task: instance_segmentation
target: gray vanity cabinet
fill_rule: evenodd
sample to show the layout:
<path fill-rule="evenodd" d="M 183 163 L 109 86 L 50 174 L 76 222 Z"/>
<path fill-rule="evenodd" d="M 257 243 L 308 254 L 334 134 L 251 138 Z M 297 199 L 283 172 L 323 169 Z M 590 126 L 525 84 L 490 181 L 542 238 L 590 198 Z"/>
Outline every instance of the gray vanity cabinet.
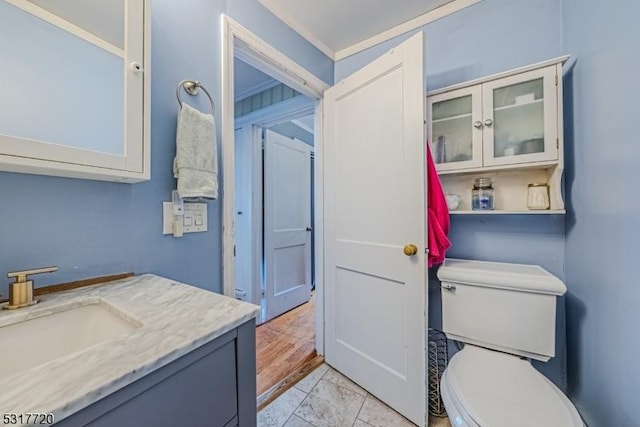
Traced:
<path fill-rule="evenodd" d="M 56 424 L 63 427 L 89 426 L 94 427 L 138 427 L 143 426 L 166 427 L 225 427 L 229 426 L 256 427 L 256 385 L 255 320 L 253 319 L 233 330 L 96 402 Z"/>

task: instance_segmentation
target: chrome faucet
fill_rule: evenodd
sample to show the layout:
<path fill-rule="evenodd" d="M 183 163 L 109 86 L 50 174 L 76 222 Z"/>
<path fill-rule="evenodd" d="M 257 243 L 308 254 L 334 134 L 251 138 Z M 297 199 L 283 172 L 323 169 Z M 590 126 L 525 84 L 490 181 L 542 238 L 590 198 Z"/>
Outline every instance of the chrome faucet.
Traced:
<path fill-rule="evenodd" d="M 8 278 L 17 278 L 14 283 L 9 284 L 9 303 L 2 308 L 6 309 L 16 309 L 36 304 L 38 300 L 33 299 L 33 281 L 28 279 L 29 275 L 54 272 L 59 269 L 55 266 L 47 267 L 29 270 L 11 272 L 7 274 Z"/>

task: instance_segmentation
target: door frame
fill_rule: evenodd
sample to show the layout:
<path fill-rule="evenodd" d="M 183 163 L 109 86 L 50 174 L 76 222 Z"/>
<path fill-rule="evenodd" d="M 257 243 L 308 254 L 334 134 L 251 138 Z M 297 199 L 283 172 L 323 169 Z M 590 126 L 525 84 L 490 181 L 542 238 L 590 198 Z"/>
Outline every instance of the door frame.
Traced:
<path fill-rule="evenodd" d="M 324 173 L 322 132 L 323 124 L 323 101 L 324 91 L 330 86 L 309 71 L 223 13 L 221 19 L 222 36 L 221 81 L 221 155 L 222 159 L 221 176 L 223 181 L 222 198 L 222 272 L 224 295 L 235 298 L 235 264 L 234 257 L 235 235 L 235 148 L 234 133 L 235 129 L 234 98 L 234 60 L 236 56 L 251 65 L 263 71 L 297 91 L 315 100 L 315 120 L 314 145 L 316 166 L 314 176 L 315 195 L 314 200 L 315 259 L 316 307 L 316 349 L 318 354 L 324 354 L 324 254 L 323 177 Z M 235 40 L 240 42 L 237 46 Z"/>

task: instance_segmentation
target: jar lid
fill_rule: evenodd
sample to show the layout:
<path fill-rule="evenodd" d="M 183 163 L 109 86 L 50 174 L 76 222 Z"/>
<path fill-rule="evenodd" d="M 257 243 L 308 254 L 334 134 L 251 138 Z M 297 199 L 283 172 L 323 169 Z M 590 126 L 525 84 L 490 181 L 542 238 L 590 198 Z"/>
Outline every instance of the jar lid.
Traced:
<path fill-rule="evenodd" d="M 480 178 L 476 178 L 474 182 L 474 185 L 480 187 L 487 187 L 492 185 L 492 179 L 488 177 L 482 177 Z"/>
<path fill-rule="evenodd" d="M 548 187 L 548 184 L 546 183 L 532 183 L 527 185 L 529 186 L 527 187 Z"/>

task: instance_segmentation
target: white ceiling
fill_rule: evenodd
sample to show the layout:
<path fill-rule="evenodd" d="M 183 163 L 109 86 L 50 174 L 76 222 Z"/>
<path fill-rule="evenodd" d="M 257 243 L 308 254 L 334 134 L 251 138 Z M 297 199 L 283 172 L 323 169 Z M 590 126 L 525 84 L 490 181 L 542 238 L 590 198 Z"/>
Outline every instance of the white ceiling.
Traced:
<path fill-rule="evenodd" d="M 454 0 L 305 0 L 258 0 L 291 27 L 317 46 L 327 53 L 340 51 L 386 31 L 448 3 Z"/>

